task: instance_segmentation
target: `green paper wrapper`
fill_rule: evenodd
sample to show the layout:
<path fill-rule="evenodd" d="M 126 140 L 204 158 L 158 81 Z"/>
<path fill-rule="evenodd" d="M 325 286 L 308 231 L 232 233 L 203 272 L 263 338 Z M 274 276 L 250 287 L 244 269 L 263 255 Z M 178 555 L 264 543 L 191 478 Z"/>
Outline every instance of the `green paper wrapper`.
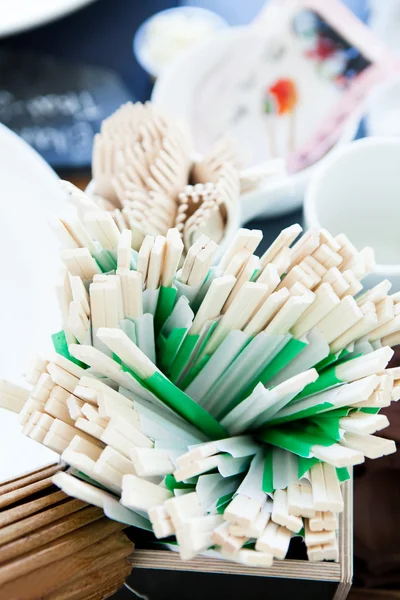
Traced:
<path fill-rule="evenodd" d="M 64 330 L 63 330 L 51 335 L 54 348 L 56 352 L 80 367 L 86 369 L 88 368 L 88 366 L 72 356 L 70 354 Z"/>
<path fill-rule="evenodd" d="M 296 396 L 295 401 L 318 393 L 329 389 L 341 384 L 345 383 L 336 376 L 336 367 L 331 367 L 322 372 L 316 381 L 308 385 Z"/>
<path fill-rule="evenodd" d="M 177 290 L 173 287 L 167 287 L 161 286 L 160 289 L 157 305 L 155 317 L 155 331 L 156 335 L 160 332 L 165 323 L 171 314 L 174 307 L 177 295 Z"/>
<path fill-rule="evenodd" d="M 322 361 L 315 366 L 316 370 L 320 372 L 329 367 L 336 366 L 345 362 L 352 359 L 357 358 L 364 354 L 361 352 L 355 353 L 345 348 L 340 352 L 335 354 L 331 354 Z"/>
<path fill-rule="evenodd" d="M 103 249 L 93 255 L 93 257 L 96 261 L 103 273 L 108 273 L 116 270 L 117 266 L 117 261 L 114 253 L 115 252 Z"/>
<path fill-rule="evenodd" d="M 273 452 L 272 447 L 268 447 L 265 457 L 264 466 L 262 488 L 263 492 L 269 494 L 273 493 L 274 489 L 273 482 Z"/>
<path fill-rule="evenodd" d="M 246 390 L 241 399 L 243 399 L 249 396 L 259 382 L 266 386 L 271 379 L 281 371 L 307 346 L 307 342 L 305 342 L 291 338 L 278 354 L 264 369 L 253 383 Z"/>
<path fill-rule="evenodd" d="M 217 509 L 218 514 L 223 514 L 226 508 L 232 500 L 235 494 L 235 492 L 231 492 L 233 493 L 226 494 L 218 499 L 216 506 L 216 511 Z"/>
<path fill-rule="evenodd" d="M 186 335 L 188 330 L 184 327 L 179 329 L 174 329 L 171 334 L 167 337 L 160 333 L 157 341 L 158 357 L 157 363 L 164 374 L 169 375 L 172 364 Z"/>
<path fill-rule="evenodd" d="M 319 404 L 299 411 L 293 414 L 273 419 L 268 423 L 272 426 L 293 421 L 298 421 L 318 414 L 318 413 L 326 411 L 335 406 L 333 403 L 327 402 L 322 402 Z"/>
<path fill-rule="evenodd" d="M 380 407 L 362 407 L 360 410 L 360 412 L 362 412 L 370 414 L 378 414 L 380 411 Z"/>
<path fill-rule="evenodd" d="M 345 467 L 341 467 L 343 468 L 336 468 L 336 471 L 339 481 L 342 483 L 350 479 L 351 477 L 349 470 Z"/>
<path fill-rule="evenodd" d="M 286 367 L 307 345 L 308 343 L 292 338 L 270 364 L 266 368 L 261 375 L 260 381 L 265 385 L 267 384 L 269 380 Z"/>
<path fill-rule="evenodd" d="M 170 371 L 170 378 L 173 383 L 177 381 L 183 371 L 191 356 L 200 338 L 200 335 L 187 335 L 179 349 L 177 354 L 174 359 Z"/>
<path fill-rule="evenodd" d="M 318 363 L 314 368 L 319 372 L 323 371 L 323 370 L 332 365 L 338 360 L 338 357 L 340 353 L 336 353 L 334 354 L 330 354 L 323 360 Z"/>
<path fill-rule="evenodd" d="M 194 491 L 196 485 L 183 482 L 177 482 L 175 478 L 172 474 L 168 474 L 165 478 L 164 482 L 167 489 L 169 489 L 173 493 L 175 489 L 192 490 Z"/>
<path fill-rule="evenodd" d="M 314 445 L 329 446 L 337 441 L 327 436 L 314 425 L 309 423 L 301 425 L 297 424 L 288 425 L 278 428 L 265 428 L 260 435 L 260 439 L 263 441 L 286 450 L 304 458 L 311 458 L 311 449 Z"/>
<path fill-rule="evenodd" d="M 299 458 L 298 456 L 298 479 L 300 480 L 311 467 L 320 462 L 322 462 L 320 460 L 314 457 L 310 458 L 305 458 L 300 456 Z"/>
<path fill-rule="evenodd" d="M 211 356 L 209 355 L 204 355 L 192 365 L 181 382 L 179 382 L 179 387 L 182 389 L 186 389 L 195 378 L 201 370 L 207 363 Z M 207 343 L 211 336 L 214 330 L 217 325 L 218 321 L 215 321 L 210 328 L 202 343 L 200 347 L 197 351 L 197 355 L 199 355 Z M 190 354 L 185 364 L 186 365 L 190 357 Z"/>
<path fill-rule="evenodd" d="M 145 380 L 146 386 L 161 400 L 166 404 L 212 439 L 222 439 L 230 436 L 223 427 L 206 411 L 159 372 L 155 372 L 153 375 Z"/>
<path fill-rule="evenodd" d="M 318 416 L 311 419 L 311 422 L 315 424 L 323 433 L 329 437 L 338 441 L 341 439 L 339 423 L 342 418 L 347 416 L 351 409 L 347 407 L 343 407 Z"/>

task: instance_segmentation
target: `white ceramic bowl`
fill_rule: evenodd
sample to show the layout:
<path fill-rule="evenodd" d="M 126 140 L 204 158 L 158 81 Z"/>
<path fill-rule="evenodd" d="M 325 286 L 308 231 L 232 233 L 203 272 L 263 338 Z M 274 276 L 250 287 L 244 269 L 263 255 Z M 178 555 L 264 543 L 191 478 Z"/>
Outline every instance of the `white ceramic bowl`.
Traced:
<path fill-rule="evenodd" d="M 368 285 L 375 284 L 379 279 L 388 278 L 393 282 L 393 290 L 400 290 L 400 236 L 399 232 L 400 216 L 400 139 L 375 137 L 358 140 L 332 153 L 319 167 L 312 179 L 305 195 L 304 215 L 306 227 L 325 227 L 334 234 L 344 232 L 358 249 L 368 245 L 374 249 L 377 263 L 374 276 L 369 278 Z"/>
<path fill-rule="evenodd" d="M 220 16 L 212 11 L 198 7 L 186 6 L 179 6 L 158 12 L 144 21 L 137 30 L 133 39 L 133 48 L 135 57 L 144 70 L 154 79 L 159 76 L 163 68 L 150 56 L 147 47 L 146 49 L 147 38 L 151 24 L 164 15 L 167 17 L 177 15 L 182 15 L 189 18 L 200 18 L 210 26 L 210 32 L 223 29 L 228 26 L 227 22 Z M 184 47 L 179 50 L 179 52 L 186 52 L 188 48 Z"/>
<path fill-rule="evenodd" d="M 41 0 L 36 2 L 31 0 L 13 0 L 13 2 L 8 2 L 3 0 L 0 4 L 1 8 L 0 31 L 0 37 L 3 37 L 18 33 L 51 22 L 77 10 L 94 1 L 95 0 Z"/>
<path fill-rule="evenodd" d="M 199 80 L 206 76 L 212 69 L 217 68 L 218 62 L 228 49 L 243 41 L 244 36 L 248 36 L 248 27 L 236 27 L 219 32 L 205 42 L 190 49 L 163 72 L 157 80 L 152 93 L 152 101 L 161 107 L 168 114 L 186 118 L 190 123 L 190 116 Z M 242 207 L 240 220 L 242 224 L 252 218 L 258 216 L 270 217 L 285 214 L 301 206 L 307 184 L 320 163 L 324 163 L 325 158 L 305 169 L 286 177 L 266 183 L 262 188 L 248 194 L 242 195 L 241 202 Z M 349 121 L 335 147 L 339 147 L 354 139 L 358 127 L 360 115 L 354 115 Z"/>

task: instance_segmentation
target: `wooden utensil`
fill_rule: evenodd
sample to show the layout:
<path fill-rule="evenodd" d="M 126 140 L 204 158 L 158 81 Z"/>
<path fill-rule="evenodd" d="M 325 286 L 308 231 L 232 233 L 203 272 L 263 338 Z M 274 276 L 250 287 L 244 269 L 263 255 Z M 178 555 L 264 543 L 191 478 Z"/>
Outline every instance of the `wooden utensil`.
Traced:
<path fill-rule="evenodd" d="M 0 485 L 0 600 L 85 600 L 100 600 L 113 594 L 120 587 L 131 570 L 131 565 L 126 559 L 132 553 L 133 545 L 123 533 L 125 525 L 111 521 L 105 517 L 101 509 L 69 497 L 61 491 L 54 492 L 51 482 L 51 476 L 67 467 L 62 464 L 57 464 Z"/>

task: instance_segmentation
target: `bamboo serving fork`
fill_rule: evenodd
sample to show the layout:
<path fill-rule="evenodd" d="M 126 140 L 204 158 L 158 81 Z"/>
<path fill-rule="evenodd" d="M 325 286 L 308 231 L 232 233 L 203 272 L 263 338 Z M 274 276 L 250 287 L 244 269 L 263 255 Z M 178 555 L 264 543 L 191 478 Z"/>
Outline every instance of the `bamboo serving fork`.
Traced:
<path fill-rule="evenodd" d="M 165 235 L 169 228 L 177 227 L 187 250 L 203 232 L 212 240 L 219 243 L 233 218 L 237 221 L 238 201 L 240 190 L 240 177 L 234 144 L 227 139 L 222 139 L 202 158 L 194 154 L 190 135 L 183 124 L 162 114 L 158 108 L 149 103 L 127 103 L 103 122 L 100 133 L 95 136 L 92 164 L 93 180 L 89 187 L 91 202 L 69 184 L 68 190 L 83 215 L 100 210 L 108 210 L 120 231 L 128 227 L 132 230 L 133 246 L 138 250 L 146 235 Z M 245 174 L 243 181 L 248 182 Z"/>

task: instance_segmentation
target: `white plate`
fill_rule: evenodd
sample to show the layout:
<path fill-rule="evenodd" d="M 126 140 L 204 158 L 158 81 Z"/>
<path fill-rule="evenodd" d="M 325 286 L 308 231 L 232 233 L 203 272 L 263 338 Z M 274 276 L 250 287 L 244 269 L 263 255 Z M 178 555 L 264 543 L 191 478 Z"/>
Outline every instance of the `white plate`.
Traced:
<path fill-rule="evenodd" d="M 42 158 L 24 142 L 4 126 L 0 126 L 0 264 L 1 284 L 0 307 L 0 345 L 1 349 L 0 376 L 18 380 L 30 357 L 37 351 L 48 349 L 51 343 L 50 335 L 60 328 L 60 319 L 54 286 L 60 265 L 58 241 L 49 227 L 49 214 L 59 212 L 65 201 L 65 195 L 60 188 L 57 176 Z"/>
<path fill-rule="evenodd" d="M 8 129 L 0 124 L 0 276 L 0 377 L 22 384 L 24 370 L 34 354 L 51 348 L 51 334 L 60 329 L 60 319 L 54 285 L 60 264 L 58 242 L 50 229 L 48 215 L 51 211 L 58 212 L 66 200 L 60 188 L 57 176 L 38 154 Z M 59 458 L 55 454 L 21 435 L 17 415 L 0 410 L 0 482 L 53 462 Z"/>
<path fill-rule="evenodd" d="M 70 13 L 94 1 L 95 0 L 0 0 L 0 37 L 9 35 L 24 31 L 57 19 Z"/>
<path fill-rule="evenodd" d="M 0 408 L 0 433 L 1 437 L 0 446 L 0 484 L 28 474 L 34 471 L 51 465 L 59 461 L 59 455 L 22 434 L 18 419 L 18 415 Z"/>
<path fill-rule="evenodd" d="M 152 94 L 151 100 L 162 108 L 166 114 L 184 118 L 191 126 L 196 151 L 201 154 L 215 142 L 227 129 L 218 124 L 218 118 L 224 112 L 220 108 L 226 105 L 228 116 L 236 105 L 238 96 L 230 94 L 226 82 L 237 85 L 237 73 L 239 78 L 248 73 L 250 61 L 247 55 L 243 56 L 242 50 L 246 48 L 256 55 L 259 50 L 259 45 L 265 43 L 264 37 L 256 30 L 247 26 L 227 29 L 190 48 L 163 71 L 156 81 Z M 285 177 L 275 178 L 268 181 L 260 188 L 241 197 L 241 224 L 246 223 L 250 218 L 278 216 L 300 207 L 306 187 L 319 163 L 324 162 L 324 158 L 304 169 Z M 236 141 L 241 152 L 247 145 L 253 152 L 257 145 L 263 143 L 264 129 L 255 118 L 252 129 L 228 131 Z M 335 147 L 347 143 L 353 139 L 358 127 L 359 115 L 354 114 L 348 121 Z M 259 106 L 253 99 L 259 96 L 253 93 L 248 103 L 255 110 L 249 111 L 250 115 L 258 115 L 260 122 L 263 118 L 258 114 Z M 250 157 L 248 165 L 262 164 L 268 156 L 262 156 L 262 152 Z M 226 69 L 223 86 L 218 80 L 219 69 Z M 203 122 L 197 121 L 195 117 L 206 105 L 209 109 L 203 111 Z M 213 83 L 206 95 L 202 86 L 204 82 L 210 83 L 212 77 Z M 218 101 L 219 113 L 214 115 L 214 92 Z M 199 91 L 202 91 L 203 104 L 199 105 Z M 243 94 L 249 94 L 246 86 L 242 83 Z M 258 46 L 255 42 L 255 32 L 257 32 Z M 267 148 L 267 137 L 265 137 L 265 148 Z"/>

